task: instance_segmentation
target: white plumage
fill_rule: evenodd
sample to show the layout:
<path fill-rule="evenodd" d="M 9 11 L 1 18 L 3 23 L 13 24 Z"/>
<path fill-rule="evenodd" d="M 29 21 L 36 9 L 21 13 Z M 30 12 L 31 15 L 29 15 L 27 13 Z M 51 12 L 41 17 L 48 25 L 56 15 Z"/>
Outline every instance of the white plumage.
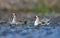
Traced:
<path fill-rule="evenodd" d="M 16 24 L 17 23 L 16 19 L 17 21 L 16 15 L 17 14 L 13 13 L 13 18 L 11 24 Z"/>
<path fill-rule="evenodd" d="M 35 19 L 34 25 L 36 26 L 40 24 L 41 25 L 49 25 L 51 23 L 47 22 L 51 20 L 50 19 L 44 18 L 41 20 L 40 21 L 38 16 L 36 16 L 36 21 Z"/>
<path fill-rule="evenodd" d="M 36 16 L 36 20 L 35 20 L 34 24 L 36 27 L 39 23 L 39 18 L 40 17 Z"/>

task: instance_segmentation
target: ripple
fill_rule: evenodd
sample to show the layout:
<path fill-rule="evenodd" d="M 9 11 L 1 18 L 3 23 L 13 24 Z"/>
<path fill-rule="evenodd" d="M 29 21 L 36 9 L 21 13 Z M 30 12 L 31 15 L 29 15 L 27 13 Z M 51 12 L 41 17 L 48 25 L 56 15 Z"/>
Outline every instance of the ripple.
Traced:
<path fill-rule="evenodd" d="M 60 28 L 58 24 L 53 24 L 55 23 L 48 25 L 42 25 L 44 26 L 41 25 L 35 26 L 32 24 L 18 24 L 18 25 L 6 23 L 5 25 L 5 23 L 3 24 L 4 23 L 0 24 L 0 38 L 59 38 L 60 36 Z"/>

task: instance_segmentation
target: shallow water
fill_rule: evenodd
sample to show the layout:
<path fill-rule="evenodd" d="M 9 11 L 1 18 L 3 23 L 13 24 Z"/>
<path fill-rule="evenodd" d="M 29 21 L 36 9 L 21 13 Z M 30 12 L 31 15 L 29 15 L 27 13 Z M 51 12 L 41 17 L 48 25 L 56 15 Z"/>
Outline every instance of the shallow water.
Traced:
<path fill-rule="evenodd" d="M 48 25 L 40 26 L 42 25 L 35 26 L 32 24 L 19 24 L 17 25 L 13 24 L 3 23 L 1 24 L 0 25 L 0 38 L 60 38 L 60 29 L 59 25 L 55 24 L 57 25 L 53 24 Z"/>

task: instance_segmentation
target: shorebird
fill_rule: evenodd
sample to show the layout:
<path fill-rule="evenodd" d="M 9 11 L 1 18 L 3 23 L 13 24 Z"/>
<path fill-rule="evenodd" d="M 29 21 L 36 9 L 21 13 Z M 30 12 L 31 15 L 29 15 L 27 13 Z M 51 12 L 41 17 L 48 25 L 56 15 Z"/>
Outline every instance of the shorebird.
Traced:
<path fill-rule="evenodd" d="M 15 13 L 13 13 L 13 18 L 11 24 L 23 24 L 27 22 L 21 20 L 17 21 L 17 17 Z"/>
<path fill-rule="evenodd" d="M 13 13 L 13 18 L 11 24 L 17 24 L 17 18 L 15 13 Z"/>
<path fill-rule="evenodd" d="M 35 26 L 39 25 L 39 18 L 40 17 L 36 16 L 36 19 L 34 23 Z"/>
<path fill-rule="evenodd" d="M 40 25 L 48 25 L 51 24 L 47 22 L 51 19 L 44 18 L 41 20 L 40 21 L 38 16 L 36 16 L 36 19 L 34 23 L 35 26 Z"/>

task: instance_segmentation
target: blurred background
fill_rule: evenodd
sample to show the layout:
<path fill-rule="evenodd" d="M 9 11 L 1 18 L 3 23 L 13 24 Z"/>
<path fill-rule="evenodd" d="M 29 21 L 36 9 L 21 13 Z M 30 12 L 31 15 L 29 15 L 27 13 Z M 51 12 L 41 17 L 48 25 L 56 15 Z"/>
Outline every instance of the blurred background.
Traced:
<path fill-rule="evenodd" d="M 0 38 L 60 38 L 60 0 L 0 0 Z M 42 24 L 45 24 L 45 25 L 41 25 L 41 24 L 36 26 L 33 25 L 34 24 L 36 17 L 35 17 L 36 15 L 39 17 L 40 21 L 42 20 L 43 21 Z M 16 13 L 16 16 L 17 16 L 17 23 L 19 23 L 19 24 L 14 24 L 13 23 L 11 24 L 13 16 L 12 13 Z M 47 24 L 50 23 L 48 26 Z M 44 19 L 46 17 L 47 19 Z M 48 23 L 46 21 L 48 21 Z M 46 24 L 45 23 L 46 22 Z M 56 17 L 56 18 L 55 17 Z M 37 21 L 38 21 L 38 20 Z M 49 21 L 48 21 L 49 20 Z M 45 21 L 45 22 L 44 21 Z"/>
<path fill-rule="evenodd" d="M 7 18 L 8 20 L 8 16 L 9 17 L 11 13 L 15 13 L 19 16 L 18 17 L 22 16 L 26 16 L 29 17 L 34 16 L 39 14 L 40 15 L 50 15 L 51 16 L 52 15 L 59 16 L 60 10 L 60 0 L 0 0 L 0 18 L 4 19 Z"/>

